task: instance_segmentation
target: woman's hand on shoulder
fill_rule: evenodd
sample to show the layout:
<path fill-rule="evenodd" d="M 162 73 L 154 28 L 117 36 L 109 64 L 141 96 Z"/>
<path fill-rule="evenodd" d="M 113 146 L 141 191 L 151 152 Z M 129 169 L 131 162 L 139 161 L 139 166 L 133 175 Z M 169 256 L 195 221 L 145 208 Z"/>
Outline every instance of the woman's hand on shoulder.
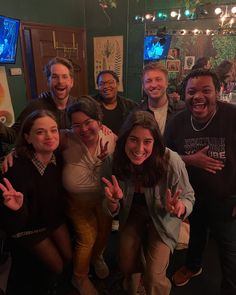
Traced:
<path fill-rule="evenodd" d="M 102 124 L 101 127 L 102 132 L 104 135 L 108 135 L 112 133 L 112 130 L 105 125 Z"/>
<path fill-rule="evenodd" d="M 5 173 L 7 172 L 9 168 L 13 166 L 14 159 L 14 155 L 15 157 L 16 155 L 15 149 L 12 149 L 12 151 L 6 155 L 2 163 L 2 172 Z"/>
<path fill-rule="evenodd" d="M 105 160 L 105 159 L 108 155 L 108 146 L 109 142 L 107 141 L 104 145 L 101 138 L 100 140 L 100 153 L 97 157 L 102 161 Z"/>
<path fill-rule="evenodd" d="M 5 206 L 12 210 L 16 211 L 22 207 L 23 203 L 23 195 L 21 192 L 17 192 L 12 186 L 10 182 L 7 178 L 3 178 L 5 184 L 0 183 L 0 189 L 2 190 L 3 194 L 3 202 Z"/>

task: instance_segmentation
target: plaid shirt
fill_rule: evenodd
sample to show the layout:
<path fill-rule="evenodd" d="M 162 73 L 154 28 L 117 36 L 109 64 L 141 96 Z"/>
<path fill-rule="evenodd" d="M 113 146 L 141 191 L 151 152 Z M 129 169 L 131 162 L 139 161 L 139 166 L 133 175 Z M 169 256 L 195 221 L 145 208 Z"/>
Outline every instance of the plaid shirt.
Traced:
<path fill-rule="evenodd" d="M 43 164 L 40 160 L 39 161 L 35 155 L 32 157 L 32 161 L 35 166 L 39 172 L 41 176 L 42 175 L 43 175 L 45 171 L 45 170 L 50 163 L 54 163 L 52 164 L 56 165 L 56 158 L 54 154 L 53 154 L 51 159 L 47 164 Z"/>

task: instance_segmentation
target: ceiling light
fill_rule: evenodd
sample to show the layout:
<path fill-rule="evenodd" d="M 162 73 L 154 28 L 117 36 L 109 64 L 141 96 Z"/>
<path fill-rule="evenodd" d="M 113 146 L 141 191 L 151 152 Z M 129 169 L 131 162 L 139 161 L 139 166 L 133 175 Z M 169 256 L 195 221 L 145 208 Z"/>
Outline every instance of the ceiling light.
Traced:
<path fill-rule="evenodd" d="M 175 11 L 171 11 L 170 16 L 174 18 L 175 17 L 179 14 Z"/>
<path fill-rule="evenodd" d="M 200 12 L 200 15 L 205 16 L 207 16 L 209 14 L 207 10 L 206 9 L 202 9 Z"/>
<path fill-rule="evenodd" d="M 191 14 L 190 10 L 186 9 L 184 12 L 184 14 L 186 17 L 190 17 L 191 15 Z"/>
<path fill-rule="evenodd" d="M 222 9 L 219 7 L 218 6 L 215 10 L 215 14 L 218 15 L 222 13 Z"/>
<path fill-rule="evenodd" d="M 153 15 L 149 13 L 148 12 L 145 16 L 146 21 L 147 20 L 149 20 L 153 19 Z"/>
<path fill-rule="evenodd" d="M 139 15 L 136 15 L 135 18 L 136 21 L 140 21 L 143 22 L 144 21 L 144 17 Z"/>
<path fill-rule="evenodd" d="M 231 8 L 231 12 L 232 14 L 236 14 L 236 6 L 235 6 Z"/>

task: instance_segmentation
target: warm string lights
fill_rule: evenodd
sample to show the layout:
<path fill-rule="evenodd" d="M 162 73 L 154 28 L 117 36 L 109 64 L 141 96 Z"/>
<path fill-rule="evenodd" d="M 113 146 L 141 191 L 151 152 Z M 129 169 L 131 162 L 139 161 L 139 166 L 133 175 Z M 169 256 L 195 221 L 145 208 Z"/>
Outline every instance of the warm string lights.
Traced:
<path fill-rule="evenodd" d="M 207 35 L 224 34 L 236 34 L 236 4 L 220 5 L 207 4 L 205 5 L 200 5 L 194 9 L 190 10 L 189 9 L 179 8 L 170 10 L 160 10 L 152 12 L 149 12 L 143 15 L 135 15 L 135 22 L 145 22 L 150 23 L 170 21 L 177 21 L 196 20 L 201 19 L 212 20 L 216 20 L 218 23 L 218 29 L 214 30 L 207 29 L 203 30 L 196 29 L 188 31 L 189 30 L 172 30 L 172 34 L 177 34 L 181 35 L 192 34 L 196 35 L 203 34 Z"/>
<path fill-rule="evenodd" d="M 171 29 L 165 30 L 165 34 L 176 35 L 206 35 L 210 36 L 222 34 L 223 35 L 236 35 L 236 29 L 221 29 L 221 28 L 214 30 L 210 29 L 206 29 L 204 30 L 195 28 L 195 29 L 190 30 L 182 29 L 175 30 L 177 29 Z M 151 29 L 146 32 L 149 35 L 155 35 L 159 33 L 159 29 Z"/>

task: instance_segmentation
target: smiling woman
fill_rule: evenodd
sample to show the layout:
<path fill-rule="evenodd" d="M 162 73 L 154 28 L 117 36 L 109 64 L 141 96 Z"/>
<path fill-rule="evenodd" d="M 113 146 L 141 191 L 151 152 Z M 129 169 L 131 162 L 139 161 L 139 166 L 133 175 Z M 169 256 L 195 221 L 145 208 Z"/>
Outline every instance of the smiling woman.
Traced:
<path fill-rule="evenodd" d="M 49 111 L 41 110 L 34 112 L 27 117 L 23 123 L 16 145 L 16 150 L 17 156 L 14 160 L 14 164 L 4 176 L 4 181 L 0 186 L 3 193 L 3 202 L 0 203 L 1 221 L 3 228 L 12 239 L 15 247 L 19 250 L 19 245 L 34 254 L 46 266 L 48 273 L 48 277 L 52 275 L 58 280 L 59 275 L 68 270 L 67 268 L 72 256 L 69 235 L 65 223 L 65 214 L 64 210 L 65 206 L 64 191 L 61 180 L 62 166 L 62 158 L 55 152 L 59 143 L 59 135 L 56 121 L 53 115 Z M 55 289 L 55 281 L 51 280 L 48 286 L 45 281 L 40 281 L 42 289 L 42 294 L 46 294 L 49 290 Z"/>
<path fill-rule="evenodd" d="M 103 253 L 111 228 L 111 223 L 112 219 L 103 212 L 102 205 L 102 191 L 100 182 L 101 176 L 101 169 L 104 159 L 113 152 L 116 140 L 116 136 L 112 133 L 106 135 L 102 133 L 101 128 L 102 113 L 100 105 L 92 98 L 88 96 L 81 96 L 77 102 L 68 108 L 68 116 L 71 122 L 72 129 L 62 131 L 63 149 L 63 154 L 65 162 L 63 173 L 63 183 L 65 188 L 68 192 L 68 216 L 71 221 L 75 231 L 76 246 L 74 252 L 74 260 L 73 283 L 74 287 L 79 291 L 81 295 L 97 295 L 97 291 L 88 276 L 89 268 L 92 262 L 97 276 L 102 279 L 109 275 L 109 270 L 103 258 Z"/>
<path fill-rule="evenodd" d="M 120 268 L 123 272 L 125 277 L 125 285 L 127 289 L 127 294 L 135 295 L 139 285 L 140 273 L 143 274 L 145 290 L 149 294 L 170 294 L 171 284 L 166 275 L 170 252 L 173 251 L 178 239 L 181 222 L 181 218 L 185 218 L 192 210 L 194 199 L 194 194 L 191 186 L 188 181 L 188 176 L 183 162 L 177 154 L 165 148 L 157 122 L 151 113 L 144 111 L 137 111 L 130 114 L 121 128 L 113 157 L 105 160 L 102 179 L 105 184 L 105 193 L 106 199 L 104 203 L 108 215 L 113 216 L 119 213 L 120 221 L 120 233 L 119 256 Z M 145 268 L 142 263 L 142 249 L 145 248 Z"/>

